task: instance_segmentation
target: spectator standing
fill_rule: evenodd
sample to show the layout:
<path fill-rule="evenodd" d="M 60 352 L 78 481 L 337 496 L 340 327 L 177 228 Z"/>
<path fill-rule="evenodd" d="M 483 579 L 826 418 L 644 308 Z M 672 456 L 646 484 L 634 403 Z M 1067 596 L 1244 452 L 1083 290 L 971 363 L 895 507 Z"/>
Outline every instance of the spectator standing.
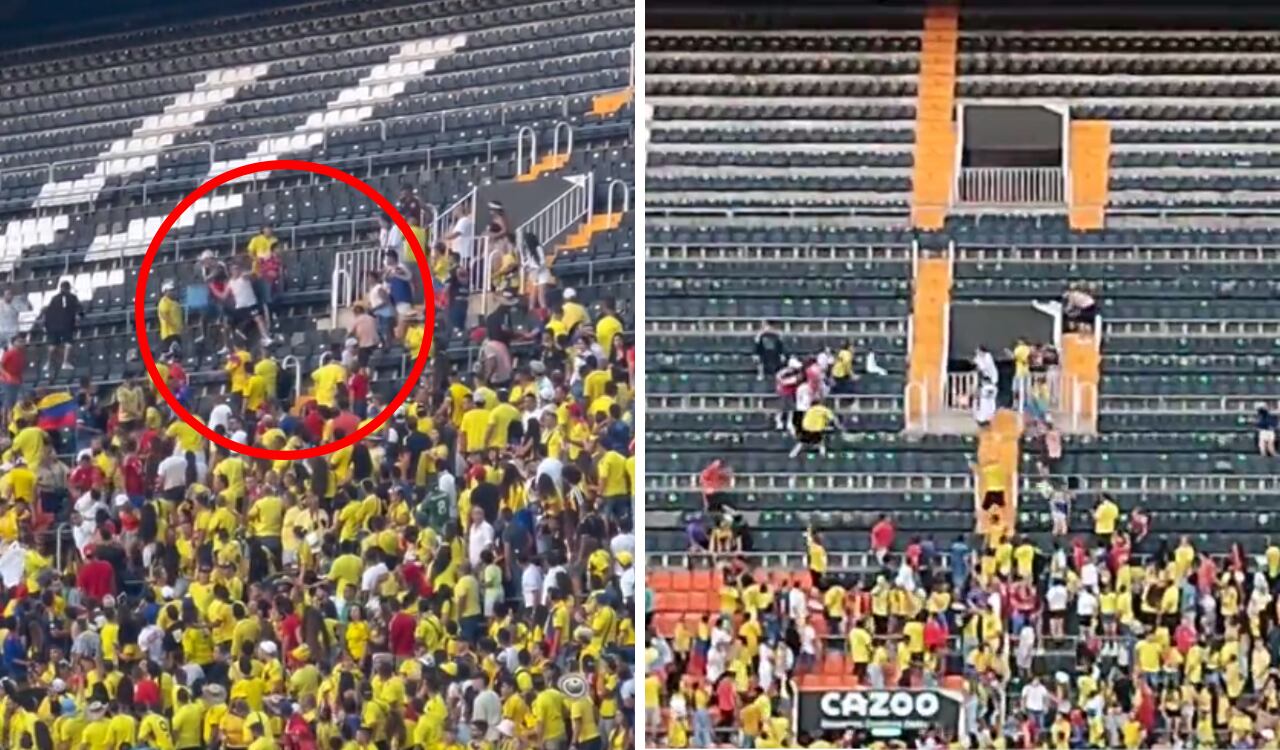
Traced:
<path fill-rule="evenodd" d="M 3 418 L 5 424 L 9 424 L 11 415 L 21 399 L 23 387 L 22 382 L 27 364 L 27 356 L 24 338 L 20 333 L 11 339 L 8 346 L 0 356 L 0 406 L 0 418 Z"/>
<path fill-rule="evenodd" d="M 52 370 L 54 359 L 61 353 L 61 369 L 67 370 L 73 369 L 70 361 L 71 343 L 75 336 L 77 326 L 84 313 L 80 300 L 73 292 L 69 281 L 61 281 L 58 293 L 54 295 L 41 313 L 49 344 L 48 357 L 44 369 L 46 373 Z"/>
<path fill-rule="evenodd" d="M 841 424 L 838 419 L 830 409 L 819 401 L 815 401 L 804 413 L 801 419 L 799 435 L 790 455 L 794 458 L 799 454 L 802 449 L 810 449 L 816 447 L 819 454 L 824 457 L 828 454 L 825 442 L 827 430 L 833 425 L 839 429 Z"/>
<path fill-rule="evenodd" d="M 355 339 L 358 350 L 357 361 L 360 367 L 368 367 L 373 352 L 379 345 L 380 339 L 377 321 L 369 311 L 365 303 L 361 302 L 356 304 L 353 309 L 354 318 L 348 330 L 349 335 Z"/>
<path fill-rule="evenodd" d="M 444 239 L 450 243 L 451 251 L 458 256 L 459 264 L 465 268 L 469 266 L 473 259 L 474 234 L 475 230 L 470 200 L 463 200 L 455 210 L 453 218 L 454 222 L 453 227 Z"/>
<path fill-rule="evenodd" d="M 367 274 L 366 283 L 365 301 L 367 308 L 376 319 L 379 338 L 385 344 L 392 340 L 396 324 L 397 316 L 395 306 L 392 300 L 389 285 L 378 271 L 371 271 Z"/>
<path fill-rule="evenodd" d="M 531 312 L 547 309 L 547 292 L 553 280 L 542 246 L 538 238 L 531 232 L 526 232 L 523 236 L 515 239 L 520 243 L 521 253 L 521 261 L 524 271 L 525 279 L 533 282 L 529 287 L 528 305 Z"/>
<path fill-rule="evenodd" d="M 770 322 L 765 320 L 756 336 L 755 343 L 755 352 L 758 362 L 758 377 L 762 379 L 768 374 L 775 374 L 781 370 L 786 359 L 785 346 L 780 335 Z"/>
<path fill-rule="evenodd" d="M 20 310 L 11 288 L 6 288 L 0 298 L 0 347 L 6 347 L 20 331 Z"/>
<path fill-rule="evenodd" d="M 797 401 L 797 390 L 804 381 L 804 374 L 798 359 L 793 357 L 788 360 L 787 366 L 776 373 L 775 378 L 775 386 L 779 401 L 779 409 L 776 419 L 776 429 L 781 430 L 787 430 L 795 435 L 798 410 Z"/>
<path fill-rule="evenodd" d="M 425 211 L 422 203 L 410 184 L 402 184 L 396 203 L 396 208 L 406 219 L 412 225 L 424 226 L 425 218 Z"/>
<path fill-rule="evenodd" d="M 251 323 L 260 335 L 264 346 L 271 346 L 272 340 L 261 312 L 254 279 L 244 267 L 236 266 L 228 286 L 230 296 L 232 319 L 232 330 L 239 336 L 246 337 Z"/>
<path fill-rule="evenodd" d="M 1073 285 L 1064 294 L 1063 298 L 1065 306 L 1064 314 L 1067 324 L 1068 330 L 1076 330 L 1087 333 L 1091 331 L 1097 316 L 1097 305 L 1095 297 L 1083 288 L 1077 285 Z"/>
<path fill-rule="evenodd" d="M 185 327 L 185 317 L 183 307 L 177 299 L 176 285 L 173 280 L 166 280 L 162 285 L 160 299 L 157 304 L 157 316 L 159 324 L 161 344 L 166 353 L 177 353 L 181 351 L 182 339 Z"/>
<path fill-rule="evenodd" d="M 233 301 L 229 289 L 230 273 L 226 264 L 219 260 L 212 250 L 206 250 L 201 254 L 198 262 L 206 289 L 205 299 L 207 303 L 203 306 L 205 335 L 200 336 L 200 340 L 207 336 L 210 323 L 218 333 L 220 339 L 219 356 L 228 353 L 230 342 L 225 323 L 230 314 L 231 305 Z"/>
<path fill-rule="evenodd" d="M 1260 404 L 1257 408 L 1257 414 L 1255 424 L 1257 432 L 1257 446 L 1260 455 L 1272 457 L 1277 456 L 1276 445 L 1276 433 L 1278 420 L 1265 405 Z"/>
<path fill-rule="evenodd" d="M 382 280 L 385 284 L 395 311 L 396 320 L 393 336 L 398 339 L 402 338 L 409 314 L 413 311 L 413 289 L 412 272 L 401 262 L 398 254 L 393 251 L 385 251 L 383 255 L 384 264 L 382 274 Z"/>

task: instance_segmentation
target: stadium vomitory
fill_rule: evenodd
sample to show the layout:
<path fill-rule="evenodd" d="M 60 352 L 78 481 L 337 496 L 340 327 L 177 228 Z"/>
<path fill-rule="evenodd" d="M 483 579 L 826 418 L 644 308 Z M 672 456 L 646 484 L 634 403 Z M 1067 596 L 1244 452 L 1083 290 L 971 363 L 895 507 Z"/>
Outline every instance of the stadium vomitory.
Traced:
<path fill-rule="evenodd" d="M 1277 456 L 1277 196 L 1274 91 L 1280 83 L 1280 12 L 1137 2 L 1071 7 L 985 3 L 653 2 L 645 8 L 645 532 L 646 638 L 645 745 L 677 747 L 1276 747 L 1280 723 L 1280 551 Z"/>

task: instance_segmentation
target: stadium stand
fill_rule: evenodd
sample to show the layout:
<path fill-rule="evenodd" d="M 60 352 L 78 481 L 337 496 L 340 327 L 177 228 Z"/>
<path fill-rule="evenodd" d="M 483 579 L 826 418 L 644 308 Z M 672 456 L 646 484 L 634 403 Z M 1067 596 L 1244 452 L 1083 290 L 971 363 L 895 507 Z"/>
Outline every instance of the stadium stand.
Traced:
<path fill-rule="evenodd" d="M 1276 327 L 1271 159 L 1272 17 L 1125 8 L 1013 10 L 982 3 L 842 11 L 819 3 L 720 10 L 663 8 L 646 36 L 648 143 L 646 285 L 648 633 L 646 705 L 668 707 L 646 727 L 652 742 L 819 747 L 935 742 L 984 747 L 1272 746 L 1275 742 L 1274 607 L 1280 556 L 1273 534 Z M 825 452 L 800 449 L 777 415 L 805 409 L 795 383 L 810 384 L 833 414 Z M 959 342 L 996 342 L 989 413 L 982 365 Z"/>
<path fill-rule="evenodd" d="M 0 251 L 4 442 L 0 466 L 5 603 L 1 747 L 439 748 L 630 747 L 634 664 L 631 403 L 634 282 L 633 5 L 623 0 L 268 2 L 239 15 L 202 12 L 162 27 L 134 18 L 128 31 L 0 51 Z M 430 335 L 427 370 L 409 402 L 365 441 L 307 461 L 250 459 L 216 446 L 176 419 L 147 378 L 137 354 L 133 301 L 143 254 L 169 211 L 196 187 L 231 168 L 277 158 L 315 161 L 353 174 L 394 203 L 423 247 L 428 294 L 402 235 L 366 196 L 318 175 L 282 170 L 252 174 L 221 187 L 182 213 L 161 245 L 144 289 L 147 338 L 169 390 L 206 425 L 238 444 L 293 451 L 347 436 L 392 399 Z M 110 8 L 98 8 L 85 27 L 110 28 Z M 435 330 L 427 331 L 423 313 L 434 303 Z"/>

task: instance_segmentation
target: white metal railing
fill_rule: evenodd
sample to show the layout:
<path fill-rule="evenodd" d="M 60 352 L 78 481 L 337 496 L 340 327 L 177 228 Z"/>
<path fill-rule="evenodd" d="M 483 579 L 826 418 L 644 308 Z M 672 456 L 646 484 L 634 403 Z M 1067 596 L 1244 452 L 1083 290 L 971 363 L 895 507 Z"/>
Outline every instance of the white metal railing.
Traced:
<path fill-rule="evenodd" d="M 615 203 L 614 199 L 615 187 L 620 188 L 621 195 L 620 212 L 625 213 L 630 210 L 630 188 L 623 180 L 615 179 L 610 181 L 607 187 L 607 194 L 606 215 L 611 216 L 614 214 Z"/>
<path fill-rule="evenodd" d="M 791 336 L 824 336 L 893 337 L 905 335 L 907 328 L 907 320 L 902 318 L 771 318 L 771 322 L 775 322 L 781 333 Z M 755 337 L 760 331 L 760 318 L 722 318 L 702 317 L 695 320 L 685 318 L 646 316 L 645 325 L 647 334 L 674 335 Z M 690 327 L 691 322 L 697 323 L 695 327 Z"/>
<path fill-rule="evenodd" d="M 969 494 L 974 485 L 972 473 L 938 474 L 887 473 L 883 474 L 817 474 L 797 475 L 793 473 L 743 473 L 734 474 L 733 491 L 763 494 L 798 492 L 850 494 L 895 492 L 907 494 Z M 1164 474 L 1074 474 L 1081 482 L 1080 491 L 1096 490 L 1118 495 L 1133 494 L 1143 496 L 1154 493 L 1220 495 L 1273 495 L 1280 491 L 1280 475 Z M 645 490 L 649 492 L 700 491 L 700 476 L 693 473 L 645 472 Z M 1039 477 L 1020 473 L 1018 479 L 1021 490 L 1032 491 L 1040 481 Z"/>
<path fill-rule="evenodd" d="M 1062 205 L 1066 195 L 1063 169 L 1059 167 L 968 167 L 961 169 L 958 178 L 958 203 L 972 205 Z"/>
<path fill-rule="evenodd" d="M 1038 245 L 1034 247 L 1020 247 L 1013 245 L 993 245 L 969 242 L 958 245 L 958 261 L 963 262 L 1071 265 L 1117 264 L 1136 265 L 1171 263 L 1206 264 L 1271 264 L 1280 259 L 1280 247 L 1263 245 L 1242 247 L 1194 245 L 1186 246 L 1164 246 L 1157 243 L 1125 246 Z"/>
<path fill-rule="evenodd" d="M 448 132 L 444 115 L 482 109 L 490 112 L 496 106 L 501 109 L 501 122 L 505 123 L 508 111 L 526 108 L 530 103 L 559 101 L 561 117 L 569 115 L 569 99 L 576 96 L 588 97 L 615 89 L 604 89 L 580 94 L 533 97 L 510 101 L 498 105 L 475 105 L 444 110 L 349 123 L 336 123 L 324 126 L 266 135 L 246 136 L 210 141 L 177 144 L 149 149 L 131 151 L 126 155 L 105 159 L 103 155 L 0 169 L 0 178 L 9 175 L 30 175 L 43 174 L 45 183 L 54 184 L 59 182 L 57 171 L 78 165 L 94 166 L 107 161 L 121 161 L 131 158 L 155 156 L 197 151 L 216 163 L 216 153 L 219 148 L 236 144 L 256 143 L 268 138 L 279 138 L 320 134 L 322 148 L 326 148 L 331 133 L 374 126 L 379 127 L 380 141 L 386 142 L 387 128 L 408 120 L 421 120 L 436 116 L 440 121 L 440 132 Z M 109 194 L 121 190 L 134 188 L 132 184 L 120 185 L 105 185 L 98 189 L 88 188 L 72 188 L 58 192 L 56 205 L 73 205 L 80 196 Z M 368 162 L 376 155 L 358 157 L 357 161 Z M 425 161 L 430 164 L 430 149 L 424 149 Z M 490 139 L 490 145 L 509 139 Z M 148 184 L 144 182 L 142 188 L 146 189 Z"/>
<path fill-rule="evenodd" d="M 1280 320 L 1270 319 L 1107 319 L 1107 333 L 1108 337 L 1169 338 L 1272 338 L 1280 332 Z"/>
<path fill-rule="evenodd" d="M 293 392 L 295 398 L 302 394 L 302 386 L 303 370 L 301 362 L 297 356 L 293 355 L 288 355 L 282 359 L 280 366 L 282 370 L 286 370 L 293 369 L 295 385 Z"/>
<path fill-rule="evenodd" d="M 1046 408 L 1053 411 L 1062 407 L 1062 377 L 1060 369 L 1052 368 L 1045 371 L 1033 371 L 1024 379 L 1015 378 L 1012 384 L 1014 405 L 1019 412 L 1024 411 L 1031 396 L 1046 391 L 1047 399 Z M 956 411 L 969 411 L 978 397 L 979 385 L 979 374 L 975 371 L 948 373 L 946 379 L 945 408 Z"/>
<path fill-rule="evenodd" d="M 1051 368 L 1045 371 L 1033 371 L 1024 379 L 1014 378 L 1012 385 L 1015 406 L 1019 412 L 1025 411 L 1028 402 L 1031 397 L 1043 394 L 1047 397 L 1044 406 L 1050 410 L 1058 410 L 1062 407 L 1063 377 L 1061 370 L 1057 368 Z"/>
<path fill-rule="evenodd" d="M 1266 401 L 1266 397 L 1259 395 L 1236 395 L 1214 396 L 1187 394 L 1171 394 L 1149 395 L 1103 394 L 1100 399 L 1107 402 L 1106 410 L 1109 415 L 1122 414 L 1196 414 L 1208 416 L 1251 414 L 1260 401 Z"/>
<path fill-rule="evenodd" d="M 944 403 L 945 408 L 955 411 L 967 411 L 971 409 L 974 402 L 978 396 L 979 382 L 979 374 L 975 371 L 968 372 L 947 373 Z"/>
<path fill-rule="evenodd" d="M 516 174 L 520 175 L 532 170 L 537 160 L 537 133 L 532 127 L 524 126 L 518 130 L 516 139 L 517 143 Z M 525 143 L 526 135 L 529 143 L 526 169 L 526 158 Z"/>
<path fill-rule="evenodd" d="M 571 156 L 573 148 L 573 143 L 574 135 L 573 128 L 568 122 L 560 121 L 555 124 L 553 131 L 552 155 L 560 155 L 561 137 L 561 132 L 564 131 L 564 141 L 565 149 L 563 155 L 567 158 Z"/>
<path fill-rule="evenodd" d="M 775 407 L 777 397 L 763 394 L 649 394 L 646 399 L 646 404 L 651 412 L 669 411 L 676 412 L 727 413 L 762 412 Z M 901 412 L 903 396 L 898 394 L 874 394 L 851 396 L 838 396 L 831 398 L 836 413 L 880 414 L 897 414 Z"/>
<path fill-rule="evenodd" d="M 331 326 L 338 326 L 339 312 L 352 306 L 364 296 L 366 280 L 370 271 L 377 271 L 382 268 L 380 247 L 375 246 L 367 248 L 340 251 L 335 254 L 331 290 Z"/>
<path fill-rule="evenodd" d="M 564 232 L 589 218 L 591 210 L 591 197 L 594 181 L 593 175 L 589 172 L 550 203 L 519 226 L 514 233 L 517 242 L 523 242 L 523 238 L 527 233 L 535 236 L 544 249 Z"/>
<path fill-rule="evenodd" d="M 856 261 L 892 262 L 910 263 L 912 246 L 906 244 L 870 245 L 787 243 L 729 243 L 708 241 L 695 243 L 645 243 L 646 258 L 655 260 L 678 261 L 737 262 L 748 260 L 767 262 L 836 262 L 844 264 Z"/>

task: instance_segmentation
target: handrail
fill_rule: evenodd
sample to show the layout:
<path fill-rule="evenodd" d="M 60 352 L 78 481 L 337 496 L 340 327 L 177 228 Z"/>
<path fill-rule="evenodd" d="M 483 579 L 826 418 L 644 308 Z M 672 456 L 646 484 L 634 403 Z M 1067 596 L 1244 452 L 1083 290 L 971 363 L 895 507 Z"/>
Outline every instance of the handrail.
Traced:
<path fill-rule="evenodd" d="M 287 370 L 292 366 L 295 372 L 295 387 L 293 393 L 295 398 L 302 393 L 302 367 L 299 358 L 295 355 L 290 354 L 283 358 L 281 364 L 281 368 Z"/>
<path fill-rule="evenodd" d="M 630 188 L 623 180 L 615 179 L 610 181 L 607 187 L 607 198 L 606 215 L 612 216 L 614 212 L 614 186 L 620 187 L 622 191 L 621 212 L 625 213 L 629 210 L 630 204 Z"/>
<path fill-rule="evenodd" d="M 105 250 L 87 253 L 80 251 L 43 255 L 33 260 L 46 267 L 52 262 L 63 261 L 63 273 L 69 273 L 72 268 L 72 260 L 81 272 L 88 272 L 88 264 L 122 262 L 127 258 L 143 255 L 149 244 L 144 242 L 136 244 L 125 244 Z M 176 262 L 181 260 L 181 248 L 195 244 L 201 249 L 207 249 L 227 243 L 229 252 L 235 254 L 242 249 L 240 240 L 246 241 L 257 233 L 257 229 L 210 236 L 181 238 L 165 241 L 161 246 L 161 252 L 171 248 Z M 287 232 L 291 246 L 296 244 L 296 236 L 300 227 L 307 230 L 343 227 L 349 228 L 353 234 L 358 227 L 372 226 L 377 221 L 373 219 L 346 219 L 338 221 L 311 223 L 289 227 Z M 21 259 L 0 260 L 0 272 L 7 271 L 11 272 L 23 266 Z M 278 235 L 285 234 L 283 227 Z"/>
<path fill-rule="evenodd" d="M 961 169 L 956 182 L 958 202 L 962 206 L 985 205 L 1015 206 L 1038 205 L 1058 205 L 1064 203 L 1066 191 L 1064 169 L 1056 167 L 966 167 Z"/>
<path fill-rule="evenodd" d="M 553 138 L 552 153 L 555 155 L 560 155 L 560 134 L 562 127 L 566 133 L 565 144 L 565 151 L 563 155 L 567 158 L 571 156 L 573 147 L 573 127 L 568 123 L 564 121 L 558 121 L 553 128 Z"/>
<path fill-rule="evenodd" d="M 569 95 L 531 97 L 498 104 L 478 105 L 345 123 L 337 123 L 321 127 L 260 134 L 256 136 L 239 136 L 211 141 L 178 144 L 142 151 L 131 151 L 121 156 L 108 156 L 105 151 L 96 156 L 0 169 L 0 180 L 10 174 L 46 173 L 45 184 L 57 184 L 56 169 L 78 164 L 98 164 L 117 159 L 156 156 L 202 148 L 208 152 L 210 163 L 216 162 L 216 152 L 219 147 L 246 142 L 255 142 L 298 135 L 321 134 L 323 147 L 327 149 L 330 133 L 375 124 L 379 127 L 381 142 L 385 143 L 388 125 L 394 125 L 402 121 L 439 117 L 441 122 L 440 132 L 448 132 L 444 115 L 483 109 L 501 108 L 504 123 L 507 112 L 532 102 L 559 101 L 561 116 L 567 116 L 570 97 L 587 97 L 614 89 L 601 89 Z M 97 190 L 99 195 L 130 189 L 132 185 L 103 186 Z M 58 193 L 61 198 L 75 198 L 87 192 Z M 44 207 L 73 204 L 78 201 L 51 203 Z M 488 139 L 500 141 L 506 139 Z"/>
<path fill-rule="evenodd" d="M 584 216 L 589 218 L 590 208 L 590 196 L 593 191 L 593 177 L 589 172 L 580 183 L 572 185 L 542 209 L 524 222 L 514 233 L 517 238 L 523 238 L 527 232 L 535 236 L 542 247 L 546 248 L 561 234 L 582 220 Z"/>
<path fill-rule="evenodd" d="M 350 283 L 348 271 L 336 265 L 332 274 L 331 295 L 331 326 L 335 328 L 338 324 L 338 312 L 340 308 L 340 301 L 348 296 L 348 292 L 339 290 L 349 290 Z"/>
<path fill-rule="evenodd" d="M 521 175 L 532 169 L 537 160 L 537 133 L 531 126 L 523 126 L 517 130 L 517 145 L 516 174 Z M 524 146 L 526 133 L 529 140 L 529 151 L 528 170 L 525 169 L 525 155 Z"/>
<path fill-rule="evenodd" d="M 352 306 L 362 297 L 365 280 L 370 272 L 378 270 L 382 249 L 378 246 L 339 251 L 334 255 L 335 283 L 331 295 L 331 324 L 336 327 L 338 323 L 338 315 L 341 310 Z M 337 283 L 339 270 L 342 274 L 343 284 Z"/>
<path fill-rule="evenodd" d="M 69 532 L 71 527 L 69 523 L 64 522 L 58 524 L 55 528 L 55 565 L 59 571 L 66 569 L 63 563 L 63 544 L 64 532 Z"/>
<path fill-rule="evenodd" d="M 779 472 L 744 472 L 735 474 L 735 488 L 757 492 L 801 490 L 815 492 L 882 492 L 885 487 L 894 487 L 903 492 L 925 492 L 929 493 L 968 492 L 975 480 L 970 472 L 950 473 L 921 473 L 889 472 L 870 475 L 848 475 L 834 474 L 816 475 L 799 480 L 794 474 Z M 1244 495 L 1280 493 L 1280 475 L 1266 474 L 1237 475 L 1219 474 L 1075 474 L 1089 487 L 1100 487 L 1112 495 L 1171 491 L 1190 494 L 1203 493 L 1219 495 L 1228 492 Z M 700 485 L 696 473 L 655 471 L 646 473 L 646 491 L 696 491 Z M 1031 488 L 1040 481 L 1039 477 L 1022 474 L 1017 478 L 1024 487 Z M 909 481 L 914 480 L 919 484 L 912 486 Z"/>

